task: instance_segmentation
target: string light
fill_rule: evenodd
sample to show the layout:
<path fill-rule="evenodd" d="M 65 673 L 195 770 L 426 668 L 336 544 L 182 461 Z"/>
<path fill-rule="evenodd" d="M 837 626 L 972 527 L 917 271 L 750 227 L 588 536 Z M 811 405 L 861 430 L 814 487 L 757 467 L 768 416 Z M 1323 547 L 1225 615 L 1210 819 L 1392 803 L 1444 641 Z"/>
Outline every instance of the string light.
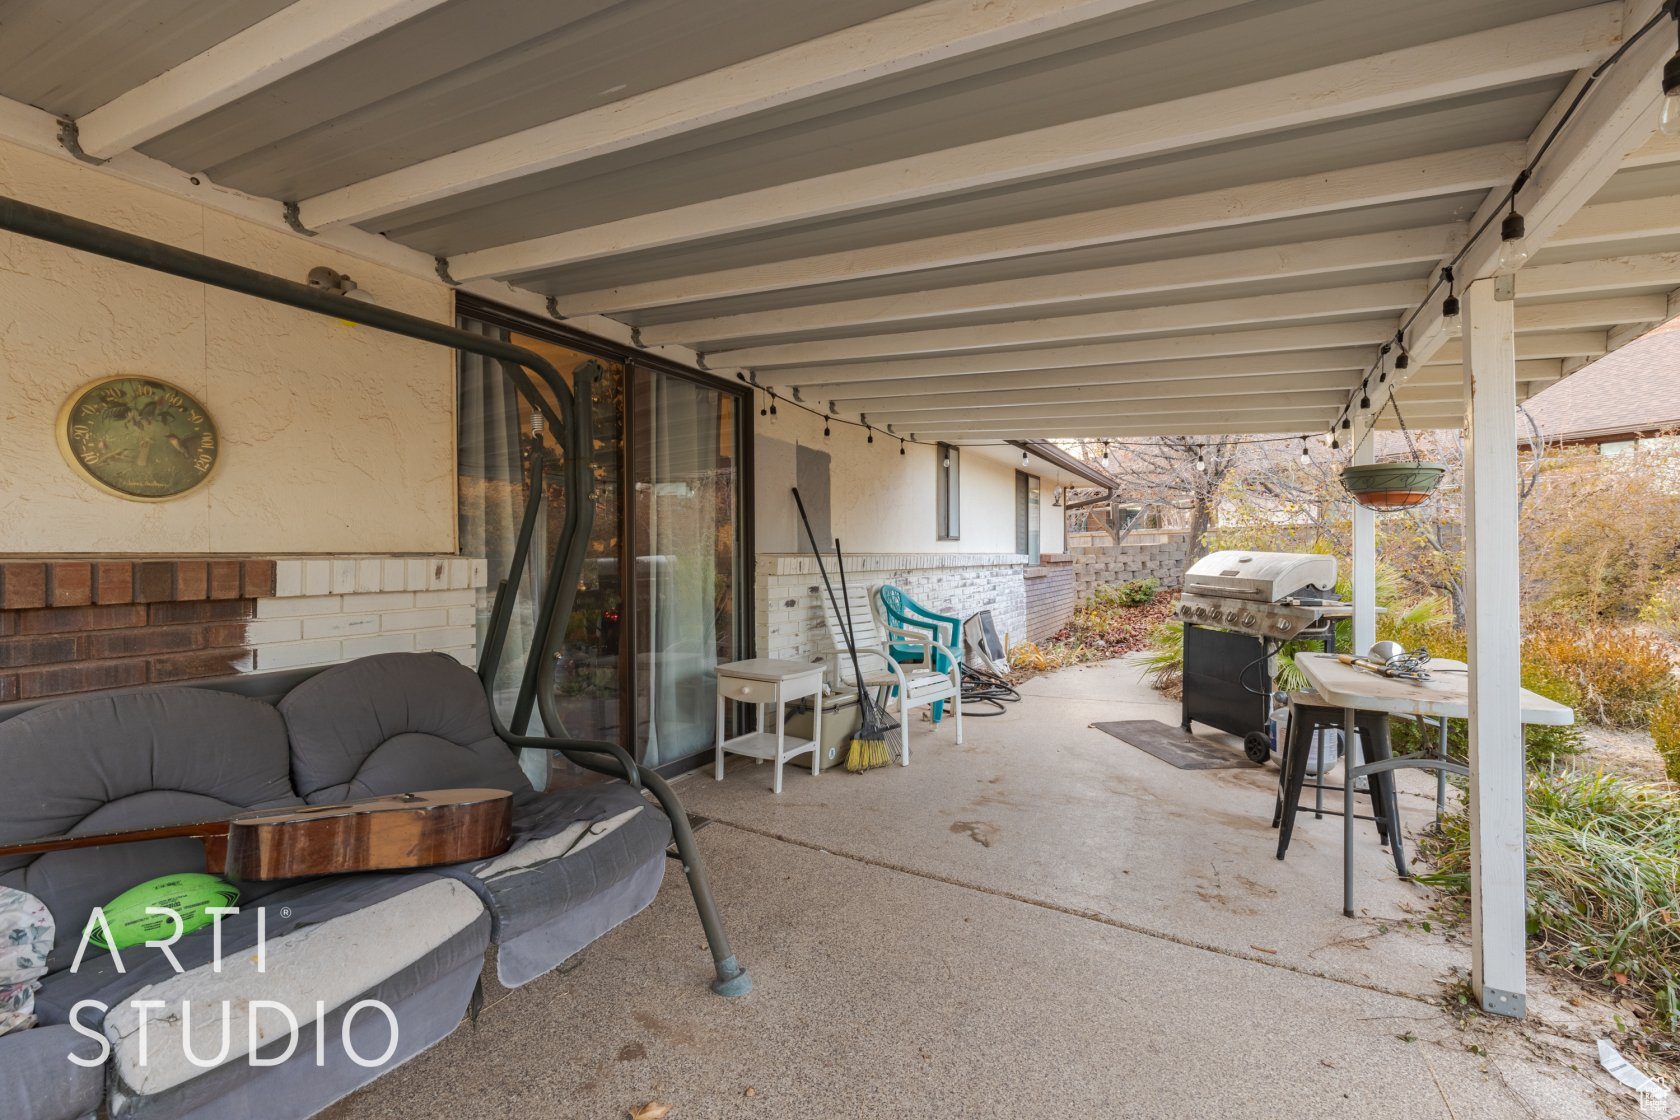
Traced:
<path fill-rule="evenodd" d="M 1102 455 L 1101 464 L 1106 470 L 1112 466 L 1112 458 L 1108 441 L 1102 441 Z"/>
<path fill-rule="evenodd" d="M 1022 452 L 1022 467 L 1029 466 L 1030 460 L 1029 454 L 1025 449 Z"/>
<path fill-rule="evenodd" d="M 825 422 L 823 432 L 824 438 L 830 436 L 830 429 L 829 422 L 825 417 Z"/>
<path fill-rule="evenodd" d="M 1308 467 L 1311 463 L 1311 459 L 1307 439 L 1303 436 L 1301 439 L 1301 445 L 1299 458 L 1302 465 Z"/>
<path fill-rule="evenodd" d="M 871 426 L 868 430 L 868 434 L 867 443 L 872 444 L 874 443 L 873 434 L 873 430 Z"/>
<path fill-rule="evenodd" d="M 904 445 L 905 442 L 901 437 L 900 442 L 899 452 L 900 456 L 905 456 L 906 454 L 905 446 Z"/>
<path fill-rule="evenodd" d="M 1371 401 L 1368 392 L 1368 381 L 1362 381 L 1361 390 L 1361 396 L 1359 406 L 1362 410 L 1369 410 L 1371 407 Z"/>
<path fill-rule="evenodd" d="M 1208 470 L 1207 466 L 1205 449 L 1198 445 L 1197 452 L 1199 456 L 1195 465 L 1198 472 L 1204 473 Z"/>
<path fill-rule="evenodd" d="M 1387 378 L 1386 359 L 1391 350 L 1391 345 L 1385 343 L 1380 350 L 1377 366 L 1379 384 L 1385 383 Z M 1366 383 L 1362 383 L 1362 389 L 1364 388 Z M 1368 404 L 1361 407 L 1369 407 Z"/>
<path fill-rule="evenodd" d="M 1441 313 L 1444 326 L 1450 329 L 1456 329 L 1461 311 L 1460 302 L 1454 291 L 1454 273 L 1452 267 L 1444 267 L 1441 271 L 1441 281 L 1447 285 L 1447 295 L 1443 300 Z"/>
<path fill-rule="evenodd" d="M 1409 352 L 1405 343 L 1403 331 L 1397 331 L 1395 338 L 1395 344 L 1398 348 L 1399 352 L 1393 363 L 1393 368 L 1397 371 L 1406 370 L 1409 366 Z"/>
<path fill-rule="evenodd" d="M 777 415 L 777 396 L 772 392 L 769 394 L 770 398 L 769 414 L 773 416 Z"/>
<path fill-rule="evenodd" d="M 1517 175 L 1509 194 L 1510 211 L 1501 223 L 1501 242 L 1498 259 L 1498 269 L 1507 272 L 1514 272 L 1522 267 L 1529 257 L 1530 253 L 1525 243 L 1526 229 L 1524 216 L 1516 210 L 1517 195 L 1530 177 L 1530 173 L 1526 168 Z"/>

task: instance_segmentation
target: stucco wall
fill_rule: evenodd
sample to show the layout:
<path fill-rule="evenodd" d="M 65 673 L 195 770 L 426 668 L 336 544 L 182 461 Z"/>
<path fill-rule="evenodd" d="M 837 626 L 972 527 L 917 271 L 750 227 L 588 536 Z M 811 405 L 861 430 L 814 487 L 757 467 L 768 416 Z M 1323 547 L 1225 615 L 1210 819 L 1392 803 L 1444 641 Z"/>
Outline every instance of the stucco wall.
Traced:
<path fill-rule="evenodd" d="M 453 354 L 449 351 L 15 236 L 0 233 L 0 519 L 0 553 L 447 553 L 455 550 Z M 449 289 L 101 173 L 0 142 L 0 193 L 298 281 L 321 263 L 348 273 L 382 305 L 446 322 L 453 311 Z M 149 374 L 177 384 L 207 404 L 219 428 L 223 452 L 215 477 L 190 495 L 165 503 L 133 503 L 100 492 L 72 472 L 59 453 L 53 429 L 59 408 L 74 389 L 95 378 L 122 373 Z"/>

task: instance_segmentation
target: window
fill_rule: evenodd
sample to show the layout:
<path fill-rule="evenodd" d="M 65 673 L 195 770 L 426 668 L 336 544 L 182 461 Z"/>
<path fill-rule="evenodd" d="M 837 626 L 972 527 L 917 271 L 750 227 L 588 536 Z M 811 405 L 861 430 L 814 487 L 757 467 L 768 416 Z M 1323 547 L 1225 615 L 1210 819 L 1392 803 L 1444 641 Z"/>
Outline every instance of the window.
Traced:
<path fill-rule="evenodd" d="M 1038 564 L 1040 549 L 1041 513 L 1040 507 L 1041 480 L 1037 477 L 1018 470 L 1015 473 L 1015 552 L 1026 555 L 1028 566 Z"/>
<path fill-rule="evenodd" d="M 960 533 L 960 453 L 957 447 L 939 442 L 936 446 L 937 456 L 937 498 L 936 502 L 937 536 L 939 540 L 959 540 Z"/>

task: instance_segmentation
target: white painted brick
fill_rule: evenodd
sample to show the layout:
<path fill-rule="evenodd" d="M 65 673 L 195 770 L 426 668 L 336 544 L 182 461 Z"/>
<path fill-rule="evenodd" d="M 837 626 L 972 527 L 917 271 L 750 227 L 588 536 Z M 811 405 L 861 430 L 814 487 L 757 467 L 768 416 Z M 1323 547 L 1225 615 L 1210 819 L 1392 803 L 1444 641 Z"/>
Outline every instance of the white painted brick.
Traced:
<path fill-rule="evenodd" d="M 285 597 L 298 596 L 304 594 L 304 561 L 297 559 L 276 560 L 275 571 L 275 595 Z"/>
<path fill-rule="evenodd" d="M 255 651 L 255 665 L 258 670 L 278 669 L 306 665 L 334 663 L 343 659 L 342 643 L 338 641 L 283 642 L 269 646 L 260 646 Z"/>
<path fill-rule="evenodd" d="M 423 558 L 408 558 L 405 562 L 404 589 L 411 590 L 422 590 L 428 586 L 428 562 Z"/>
<path fill-rule="evenodd" d="M 446 557 L 432 557 L 427 562 L 426 574 L 427 580 L 425 587 L 429 590 L 443 590 L 449 588 L 449 572 L 451 560 Z"/>
<path fill-rule="evenodd" d="M 304 562 L 304 594 L 311 596 L 320 596 L 330 594 L 332 565 L 328 559 L 313 559 Z"/>
<path fill-rule="evenodd" d="M 333 593 L 339 594 L 354 593 L 357 589 L 358 562 L 352 558 L 337 558 L 332 561 L 331 589 Z"/>
<path fill-rule="evenodd" d="M 342 637 L 379 632 L 381 616 L 374 614 L 347 615 L 341 614 L 307 617 L 302 619 L 303 637 L 307 639 Z"/>
<path fill-rule="evenodd" d="M 414 594 L 414 603 L 415 607 L 432 606 L 455 606 L 476 604 L 478 592 L 469 588 L 465 589 L 430 591 L 419 591 Z"/>
<path fill-rule="evenodd" d="M 477 668 L 477 650 L 471 646 L 463 646 L 439 651 L 447 654 L 470 668 Z"/>
<path fill-rule="evenodd" d="M 382 561 L 375 556 L 357 560 L 356 592 L 381 592 Z"/>
<path fill-rule="evenodd" d="M 476 606 L 456 606 L 447 608 L 447 621 L 449 626 L 473 626 L 476 630 L 477 612 Z"/>
<path fill-rule="evenodd" d="M 302 624 L 300 620 L 291 618 L 279 618 L 254 621 L 247 624 L 244 642 L 252 646 L 259 646 L 279 642 L 296 641 L 302 639 Z"/>
<path fill-rule="evenodd" d="M 487 560 L 482 558 L 471 559 L 471 573 L 470 586 L 480 588 L 488 586 L 488 573 Z"/>
<path fill-rule="evenodd" d="M 388 592 L 393 591 L 400 591 L 406 589 L 406 563 L 402 558 L 388 557 L 380 561 L 381 567 L 380 590 Z"/>
<path fill-rule="evenodd" d="M 434 629 L 417 631 L 412 634 L 416 650 L 440 650 L 469 644 L 474 640 L 475 634 L 473 629 L 460 627 L 442 627 Z"/>
<path fill-rule="evenodd" d="M 336 613 L 341 610 L 342 598 L 335 596 L 310 596 L 294 598 L 263 598 L 256 600 L 255 613 L 257 618 L 277 618 Z"/>
<path fill-rule="evenodd" d="M 346 659 L 388 652 L 403 652 L 412 651 L 414 647 L 413 634 L 409 632 L 401 633 L 386 633 L 348 638 L 343 641 L 343 652 Z"/>
<path fill-rule="evenodd" d="M 467 588 L 472 586 L 472 563 L 468 558 L 457 557 L 449 560 L 448 565 L 448 587 L 453 588 Z"/>
<path fill-rule="evenodd" d="M 414 594 L 406 591 L 393 591 L 345 596 L 343 602 L 345 611 L 373 612 L 411 608 L 414 604 Z"/>
<path fill-rule="evenodd" d="M 448 608 L 439 607 L 386 612 L 379 616 L 380 629 L 385 632 L 427 629 L 448 625 Z"/>

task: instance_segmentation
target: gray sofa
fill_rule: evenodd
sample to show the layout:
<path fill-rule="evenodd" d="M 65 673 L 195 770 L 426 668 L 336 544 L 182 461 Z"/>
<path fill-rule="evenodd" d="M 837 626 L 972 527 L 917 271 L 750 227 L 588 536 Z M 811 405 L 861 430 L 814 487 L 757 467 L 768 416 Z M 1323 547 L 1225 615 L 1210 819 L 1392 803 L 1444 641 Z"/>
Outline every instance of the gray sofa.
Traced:
<path fill-rule="evenodd" d="M 307 1117 L 448 1035 L 466 1014 L 492 942 L 502 983 L 514 987 L 544 974 L 651 902 L 661 883 L 673 822 L 709 936 L 717 925 L 690 832 L 667 786 L 611 746 L 503 737 L 474 672 L 442 654 L 385 654 L 314 672 L 118 691 L 0 709 L 0 768 L 7 776 L 0 844 L 56 835 L 150 827 L 226 817 L 248 808 L 328 803 L 405 790 L 464 786 L 508 789 L 515 797 L 515 843 L 503 856 L 469 865 L 242 885 L 241 912 L 222 921 L 222 969 L 213 968 L 211 930 L 189 934 L 172 948 L 180 969 L 159 949 L 123 949 L 121 971 L 110 954 L 91 949 L 79 968 L 69 967 L 90 912 L 128 887 L 160 875 L 204 869 L 202 849 L 195 840 L 162 840 L 0 860 L 0 883 L 36 894 L 51 909 L 59 933 L 36 1004 L 42 1026 L 0 1037 L 0 1110 L 6 1120 L 82 1120 L 104 1099 L 111 1118 L 270 1120 Z M 548 794 L 532 791 L 509 748 L 522 745 L 567 750 L 570 758 L 629 779 Z M 750 986 L 716 930 L 717 990 L 734 995 Z M 68 1054 L 98 1052 L 100 1035 L 109 1045 L 103 1068 L 83 1069 Z M 295 1038 L 278 1009 L 249 1006 L 252 999 L 280 1002 L 301 1019 Z M 267 923 L 263 971 L 257 972 L 258 907 Z M 135 1000 L 163 1000 L 165 1010 L 136 1009 Z"/>

